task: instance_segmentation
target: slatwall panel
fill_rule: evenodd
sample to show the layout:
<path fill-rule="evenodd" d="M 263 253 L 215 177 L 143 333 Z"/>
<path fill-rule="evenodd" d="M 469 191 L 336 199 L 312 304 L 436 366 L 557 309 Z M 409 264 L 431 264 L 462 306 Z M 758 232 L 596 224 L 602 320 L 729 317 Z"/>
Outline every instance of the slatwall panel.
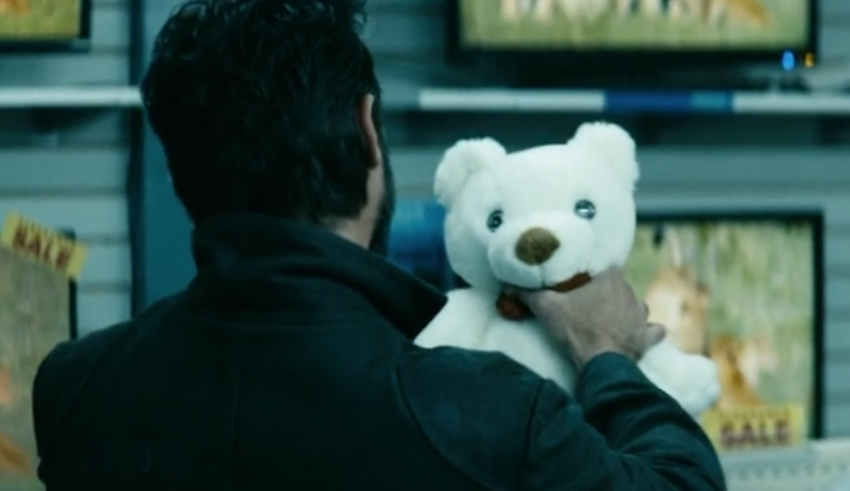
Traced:
<path fill-rule="evenodd" d="M 827 228 L 826 235 L 826 431 L 829 436 L 850 435 L 850 340 L 850 130 L 850 125 L 831 129 L 833 146 L 825 147 L 819 139 L 823 129 L 817 121 L 803 119 L 763 118 L 678 117 L 674 118 L 632 118 L 617 120 L 635 133 L 642 145 L 643 176 L 638 195 L 639 206 L 648 210 L 670 209 L 793 206 L 821 207 L 826 213 Z M 429 197 L 434 168 L 443 150 L 459 138 L 492 135 L 511 149 L 566 139 L 580 122 L 598 115 L 505 115 L 419 114 L 408 112 L 389 115 L 387 131 L 391 140 L 399 190 L 401 197 Z M 420 86 L 449 86 L 465 82 L 464 77 L 443 68 L 441 2 L 433 0 L 372 0 L 367 39 L 376 54 L 388 99 L 411 100 Z M 850 62 L 850 0 L 823 0 L 822 59 L 830 64 Z"/>
<path fill-rule="evenodd" d="M 0 109 L 0 221 L 12 209 L 50 226 L 74 229 L 82 240 L 90 246 L 90 254 L 79 285 L 78 316 L 80 329 L 84 333 L 124 319 L 129 315 L 130 262 L 125 191 L 125 175 L 129 157 L 127 115 L 118 111 L 8 111 Z M 91 84 L 126 84 L 128 80 L 129 13 L 128 0 L 94 0 L 92 51 L 85 53 L 0 56 L 0 86 Z"/>

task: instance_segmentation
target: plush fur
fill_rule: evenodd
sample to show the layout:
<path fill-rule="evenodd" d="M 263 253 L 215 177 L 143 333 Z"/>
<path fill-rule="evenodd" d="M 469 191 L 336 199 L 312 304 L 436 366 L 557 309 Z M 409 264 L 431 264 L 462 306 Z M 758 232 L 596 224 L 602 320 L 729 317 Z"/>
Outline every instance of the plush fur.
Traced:
<path fill-rule="evenodd" d="M 415 341 L 423 347 L 450 346 L 502 352 L 570 391 L 574 388 L 576 372 L 542 326 L 532 318 L 511 321 L 496 308 L 506 286 L 534 289 L 553 288 L 583 273 L 593 276 L 612 266 L 623 266 L 632 247 L 637 222 L 633 191 L 639 176 L 635 144 L 629 134 L 617 125 L 602 123 L 583 124 L 569 142 L 537 147 L 509 154 L 498 142 L 490 138 L 460 141 L 447 151 L 435 174 L 436 199 L 446 208 L 445 239 L 450 266 L 472 287 L 450 292 L 448 305 Z M 679 401 L 688 412 L 696 416 L 710 407 L 719 395 L 717 367 L 704 356 L 683 353 L 666 340 L 648 352 L 639 364 L 642 370 L 656 384 Z"/>

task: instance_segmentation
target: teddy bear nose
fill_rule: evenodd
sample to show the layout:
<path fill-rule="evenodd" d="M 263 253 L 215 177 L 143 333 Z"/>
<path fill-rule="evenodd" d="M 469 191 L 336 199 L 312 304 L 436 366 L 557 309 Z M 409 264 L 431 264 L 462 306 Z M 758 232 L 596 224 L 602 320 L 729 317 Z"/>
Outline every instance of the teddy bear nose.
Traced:
<path fill-rule="evenodd" d="M 524 232 L 520 237 L 515 248 L 515 252 L 518 259 L 529 265 L 539 265 L 545 263 L 555 252 L 560 247 L 560 243 L 556 237 L 549 231 L 543 228 L 535 227 Z"/>

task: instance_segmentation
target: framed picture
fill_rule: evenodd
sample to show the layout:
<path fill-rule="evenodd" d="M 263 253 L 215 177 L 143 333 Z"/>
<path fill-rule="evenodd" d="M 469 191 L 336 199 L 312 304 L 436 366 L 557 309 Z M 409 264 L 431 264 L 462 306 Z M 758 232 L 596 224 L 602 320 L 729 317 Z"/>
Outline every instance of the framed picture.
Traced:
<path fill-rule="evenodd" d="M 0 246 L 0 491 L 26 491 L 44 489 L 36 477 L 37 456 L 32 417 L 31 390 L 38 366 L 56 344 L 77 336 L 75 284 L 67 276 L 5 246 Z M 73 233 L 64 231 L 63 235 L 73 238 Z"/>
<path fill-rule="evenodd" d="M 708 355 L 718 365 L 722 392 L 718 404 L 701 419 L 704 427 L 720 452 L 791 445 L 821 436 L 823 339 L 823 215 L 819 212 L 791 210 L 745 213 L 641 214 L 632 252 L 625 270 L 626 277 L 649 306 L 651 320 L 666 325 L 669 338 L 684 351 Z"/>
<path fill-rule="evenodd" d="M 92 0 L 0 0 L 0 52 L 46 52 L 83 51 L 89 49 L 91 44 L 91 22 Z"/>

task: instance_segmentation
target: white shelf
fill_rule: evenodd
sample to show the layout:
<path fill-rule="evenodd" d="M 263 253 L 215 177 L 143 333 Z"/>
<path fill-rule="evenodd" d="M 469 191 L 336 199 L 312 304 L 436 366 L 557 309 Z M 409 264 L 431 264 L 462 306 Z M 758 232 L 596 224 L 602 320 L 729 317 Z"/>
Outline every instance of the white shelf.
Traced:
<path fill-rule="evenodd" d="M 428 88 L 418 91 L 418 110 L 434 112 L 469 111 L 474 112 L 583 112 L 587 113 L 616 112 L 649 112 L 778 115 L 809 115 L 850 116 L 850 94 L 830 94 L 730 92 L 657 93 L 551 90 L 525 90 Z M 115 108 L 136 109 L 142 106 L 138 87 L 126 86 L 58 86 L 54 87 L 0 87 L 0 109 L 52 108 L 56 109 Z"/>
<path fill-rule="evenodd" d="M 850 439 L 836 439 L 815 442 L 796 448 L 746 452 L 724 455 L 722 459 L 727 480 L 729 491 L 847 491 L 850 477 Z"/>
<path fill-rule="evenodd" d="M 600 91 L 510 90 L 488 89 L 429 89 L 419 91 L 419 109 L 425 111 L 467 111 L 490 112 L 515 111 L 555 112 L 599 112 L 605 107 L 605 94 Z"/>
<path fill-rule="evenodd" d="M 75 109 L 98 108 L 141 108 L 142 104 L 138 87 L 124 86 L 89 86 L 85 87 L 69 86 L 45 87 L 0 87 L 0 109 L 26 109 L 30 108 Z"/>
<path fill-rule="evenodd" d="M 444 112 L 458 111 L 475 112 L 589 112 L 676 113 L 786 115 L 850 116 L 850 94 L 759 92 L 718 92 L 706 91 L 684 92 L 611 91 L 531 90 L 428 88 L 419 91 L 418 106 L 421 111 Z"/>
<path fill-rule="evenodd" d="M 850 116 L 850 94 L 786 94 L 770 93 L 764 94 L 738 93 L 733 95 L 734 114 L 776 114 L 801 115 Z"/>

